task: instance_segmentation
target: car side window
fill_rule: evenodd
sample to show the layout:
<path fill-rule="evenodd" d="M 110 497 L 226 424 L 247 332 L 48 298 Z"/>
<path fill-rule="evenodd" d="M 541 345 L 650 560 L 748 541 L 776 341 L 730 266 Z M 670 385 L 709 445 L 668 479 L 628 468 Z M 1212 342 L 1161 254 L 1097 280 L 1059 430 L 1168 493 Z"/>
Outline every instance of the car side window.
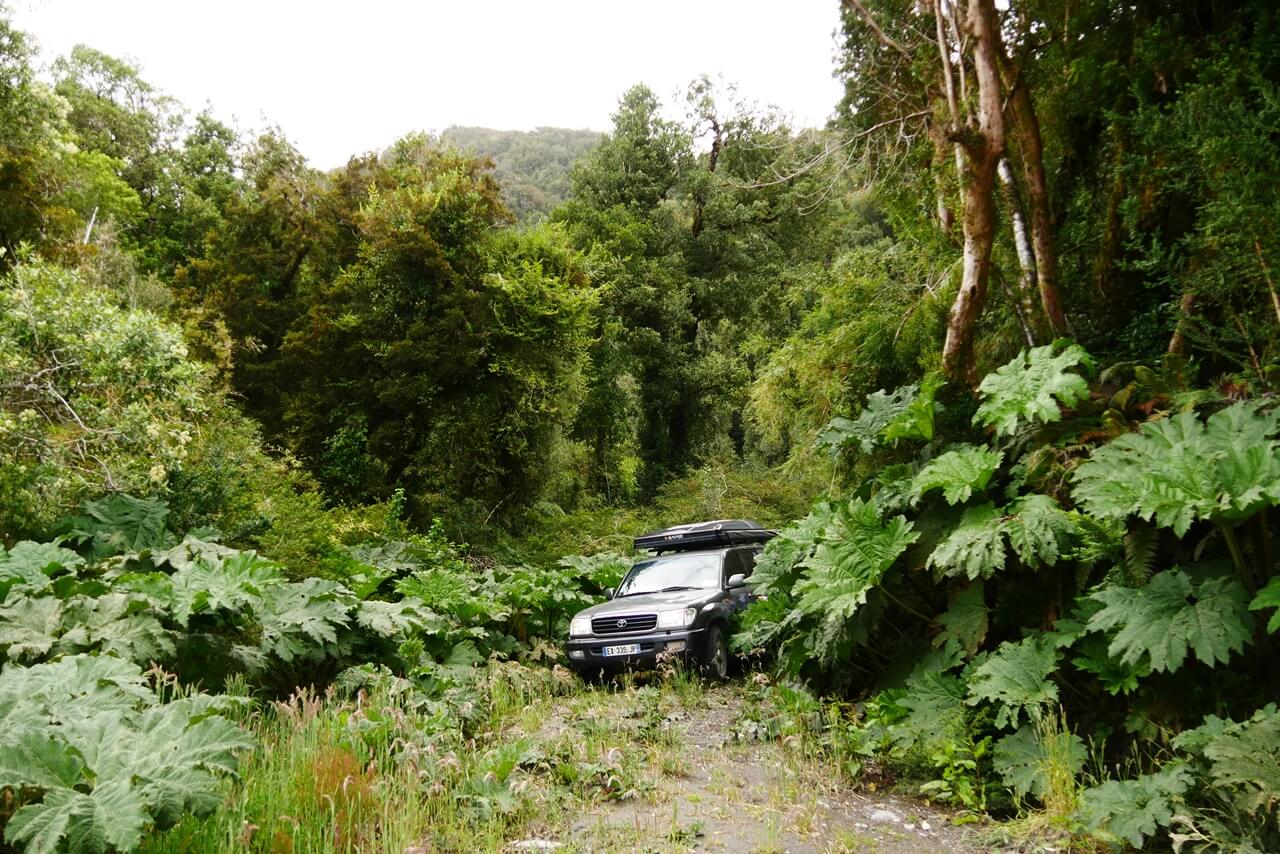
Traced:
<path fill-rule="evenodd" d="M 727 552 L 725 556 L 724 565 L 724 582 L 727 582 L 733 575 L 741 573 L 748 574 L 750 570 L 749 560 L 746 560 L 744 551 L 740 549 L 735 549 Z"/>
<path fill-rule="evenodd" d="M 755 547 L 744 550 L 743 555 L 743 559 L 744 567 L 742 571 L 749 577 L 752 575 L 756 563 L 762 551 L 761 547 Z"/>

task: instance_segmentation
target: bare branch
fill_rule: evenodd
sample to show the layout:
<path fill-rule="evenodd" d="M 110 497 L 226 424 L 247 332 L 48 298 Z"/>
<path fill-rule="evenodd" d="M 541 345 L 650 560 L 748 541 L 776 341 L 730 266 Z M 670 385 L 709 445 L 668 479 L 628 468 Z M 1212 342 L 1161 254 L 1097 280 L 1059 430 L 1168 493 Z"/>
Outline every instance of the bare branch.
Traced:
<path fill-rule="evenodd" d="M 886 46 L 900 54 L 910 64 L 913 60 L 912 54 L 885 32 L 876 21 L 868 9 L 858 0 L 843 0 L 844 5 L 859 15 L 882 43 Z"/>

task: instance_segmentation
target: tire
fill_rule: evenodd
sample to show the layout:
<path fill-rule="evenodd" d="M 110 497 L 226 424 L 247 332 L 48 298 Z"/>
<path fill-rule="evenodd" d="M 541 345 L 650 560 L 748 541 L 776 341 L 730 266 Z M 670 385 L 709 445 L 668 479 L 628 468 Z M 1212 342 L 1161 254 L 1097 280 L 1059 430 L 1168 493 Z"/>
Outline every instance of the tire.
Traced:
<path fill-rule="evenodd" d="M 713 623 L 707 631 L 706 642 L 700 660 L 702 674 L 708 679 L 714 681 L 724 681 L 728 678 L 729 670 L 729 656 L 727 642 L 723 626 L 719 623 Z"/>

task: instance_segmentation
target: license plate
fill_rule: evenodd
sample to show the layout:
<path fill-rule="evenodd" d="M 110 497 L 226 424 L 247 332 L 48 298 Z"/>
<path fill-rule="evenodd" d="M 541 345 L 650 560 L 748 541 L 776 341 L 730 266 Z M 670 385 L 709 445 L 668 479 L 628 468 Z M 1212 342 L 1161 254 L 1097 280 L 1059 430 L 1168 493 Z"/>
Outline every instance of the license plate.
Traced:
<path fill-rule="evenodd" d="M 641 650 L 639 644 L 629 644 L 609 646 L 605 646 L 602 651 L 604 656 L 618 656 L 636 654 Z"/>

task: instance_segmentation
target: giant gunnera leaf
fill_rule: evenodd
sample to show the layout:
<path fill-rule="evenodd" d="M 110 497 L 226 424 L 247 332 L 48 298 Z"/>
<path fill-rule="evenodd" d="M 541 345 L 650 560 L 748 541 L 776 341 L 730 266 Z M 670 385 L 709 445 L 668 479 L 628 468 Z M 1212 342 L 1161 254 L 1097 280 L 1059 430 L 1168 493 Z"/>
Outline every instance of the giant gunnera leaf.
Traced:
<path fill-rule="evenodd" d="M 1120 519 L 1133 514 L 1184 535 L 1194 520 L 1202 519 L 1233 524 L 1280 502 L 1280 444 L 1274 439 L 1280 424 L 1280 411 L 1264 412 L 1259 401 L 1238 402 L 1203 421 L 1189 411 L 1143 425 L 1138 433 L 1126 434 L 1099 448 L 1075 472 L 1074 498 L 1095 516 Z"/>
<path fill-rule="evenodd" d="M 0 673 L 0 790 L 7 790 L 7 806 L 13 811 L 5 826 L 5 842 L 28 853 L 129 851 L 137 847 L 146 827 L 170 828 L 187 812 L 207 816 L 222 802 L 221 776 L 235 773 L 238 753 L 254 746 L 249 736 L 220 713 L 233 701 L 199 693 L 165 704 L 148 688 L 141 668 L 110 656 L 78 655 L 28 668 L 9 664 Z"/>
<path fill-rule="evenodd" d="M 1273 634 L 1280 629 L 1280 576 L 1276 576 L 1265 586 L 1249 604 L 1250 611 L 1263 610 L 1270 608 L 1278 609 L 1273 612 L 1267 624 L 1267 632 Z"/>
<path fill-rule="evenodd" d="M 1058 653 L 1050 639 L 1039 635 L 1032 635 L 1017 643 L 1005 642 L 981 664 L 974 669 L 969 679 L 968 704 L 973 705 L 990 701 L 997 709 L 996 725 L 1001 728 L 1018 725 L 1019 720 L 1024 716 L 1031 721 L 1039 720 L 1044 709 L 1058 700 L 1058 687 L 1047 677 L 1057 669 Z"/>
<path fill-rule="evenodd" d="M 1173 742 L 1178 750 L 1202 755 L 1210 763 L 1209 774 L 1215 788 L 1229 796 L 1238 809 L 1260 818 L 1275 811 L 1280 802 L 1280 714 L 1274 704 L 1269 704 L 1254 713 L 1250 719 L 1239 723 L 1211 716 L 1199 727 L 1181 733 Z"/>
<path fill-rule="evenodd" d="M 856 498 L 838 508 L 829 521 L 813 554 L 804 561 L 805 575 L 795 584 L 793 595 L 798 599 L 796 609 L 800 614 L 817 616 L 826 626 L 823 637 L 832 638 L 865 602 L 871 589 L 878 585 L 885 572 L 918 537 L 911 523 L 901 515 L 882 522 L 874 505 Z"/>
<path fill-rule="evenodd" d="M 1069 515 L 1048 495 L 1032 494 L 1016 499 L 1002 509 L 988 502 L 967 507 L 959 522 L 935 548 L 928 562 L 948 576 L 964 576 L 970 579 L 988 578 L 1005 568 L 1007 554 L 1006 540 L 1021 561 L 1028 566 L 1054 565 L 1060 555 L 1063 542 L 1076 531 L 1076 526 Z"/>
<path fill-rule="evenodd" d="M 1232 652 L 1239 653 L 1251 637 L 1254 622 L 1247 609 L 1247 593 L 1236 579 L 1215 577 L 1196 583 L 1181 569 L 1159 572 L 1144 587 L 1132 588 L 1114 585 L 1095 591 L 1090 597 L 1104 606 L 1088 619 L 1087 630 L 1112 633 L 1108 653 L 1126 665 L 1149 664 L 1152 670 L 1174 672 L 1182 666 L 1190 650 L 1204 664 L 1226 663 Z"/>
<path fill-rule="evenodd" d="M 1042 727 L 1024 725 L 1014 733 L 1003 737 L 995 743 L 992 759 L 994 768 L 1017 795 L 1024 797 L 1029 795 L 1042 799 L 1049 790 L 1053 773 L 1059 773 L 1074 777 L 1083 768 L 1087 754 L 1083 740 L 1070 730 L 1049 731 Z"/>
<path fill-rule="evenodd" d="M 1110 833 L 1126 841 L 1135 848 L 1141 848 L 1145 840 L 1155 834 L 1160 827 L 1168 827 L 1173 818 L 1176 801 L 1189 787 L 1191 780 L 1190 770 L 1183 763 L 1170 763 L 1157 772 L 1122 781 L 1110 780 L 1084 791 L 1081 797 L 1080 816 L 1089 827 Z"/>
<path fill-rule="evenodd" d="M 1080 366 L 1092 369 L 1093 360 L 1085 350 L 1076 344 L 1068 344 L 1059 354 L 1054 352 L 1056 345 L 1046 345 L 1021 352 L 1018 356 L 983 379 L 978 390 L 983 400 L 974 417 L 974 421 L 994 428 L 997 436 L 1015 433 L 1023 423 L 1049 423 L 1062 419 L 1061 406 L 1073 406 L 1088 397 L 1088 384 L 1084 377 L 1068 370 Z"/>
<path fill-rule="evenodd" d="M 932 459 L 916 475 L 912 483 L 912 498 L 917 501 L 925 494 L 934 489 L 941 489 L 945 500 L 952 505 L 964 503 L 975 493 L 984 491 L 1001 462 L 1003 454 L 985 447 L 964 445 Z"/>

